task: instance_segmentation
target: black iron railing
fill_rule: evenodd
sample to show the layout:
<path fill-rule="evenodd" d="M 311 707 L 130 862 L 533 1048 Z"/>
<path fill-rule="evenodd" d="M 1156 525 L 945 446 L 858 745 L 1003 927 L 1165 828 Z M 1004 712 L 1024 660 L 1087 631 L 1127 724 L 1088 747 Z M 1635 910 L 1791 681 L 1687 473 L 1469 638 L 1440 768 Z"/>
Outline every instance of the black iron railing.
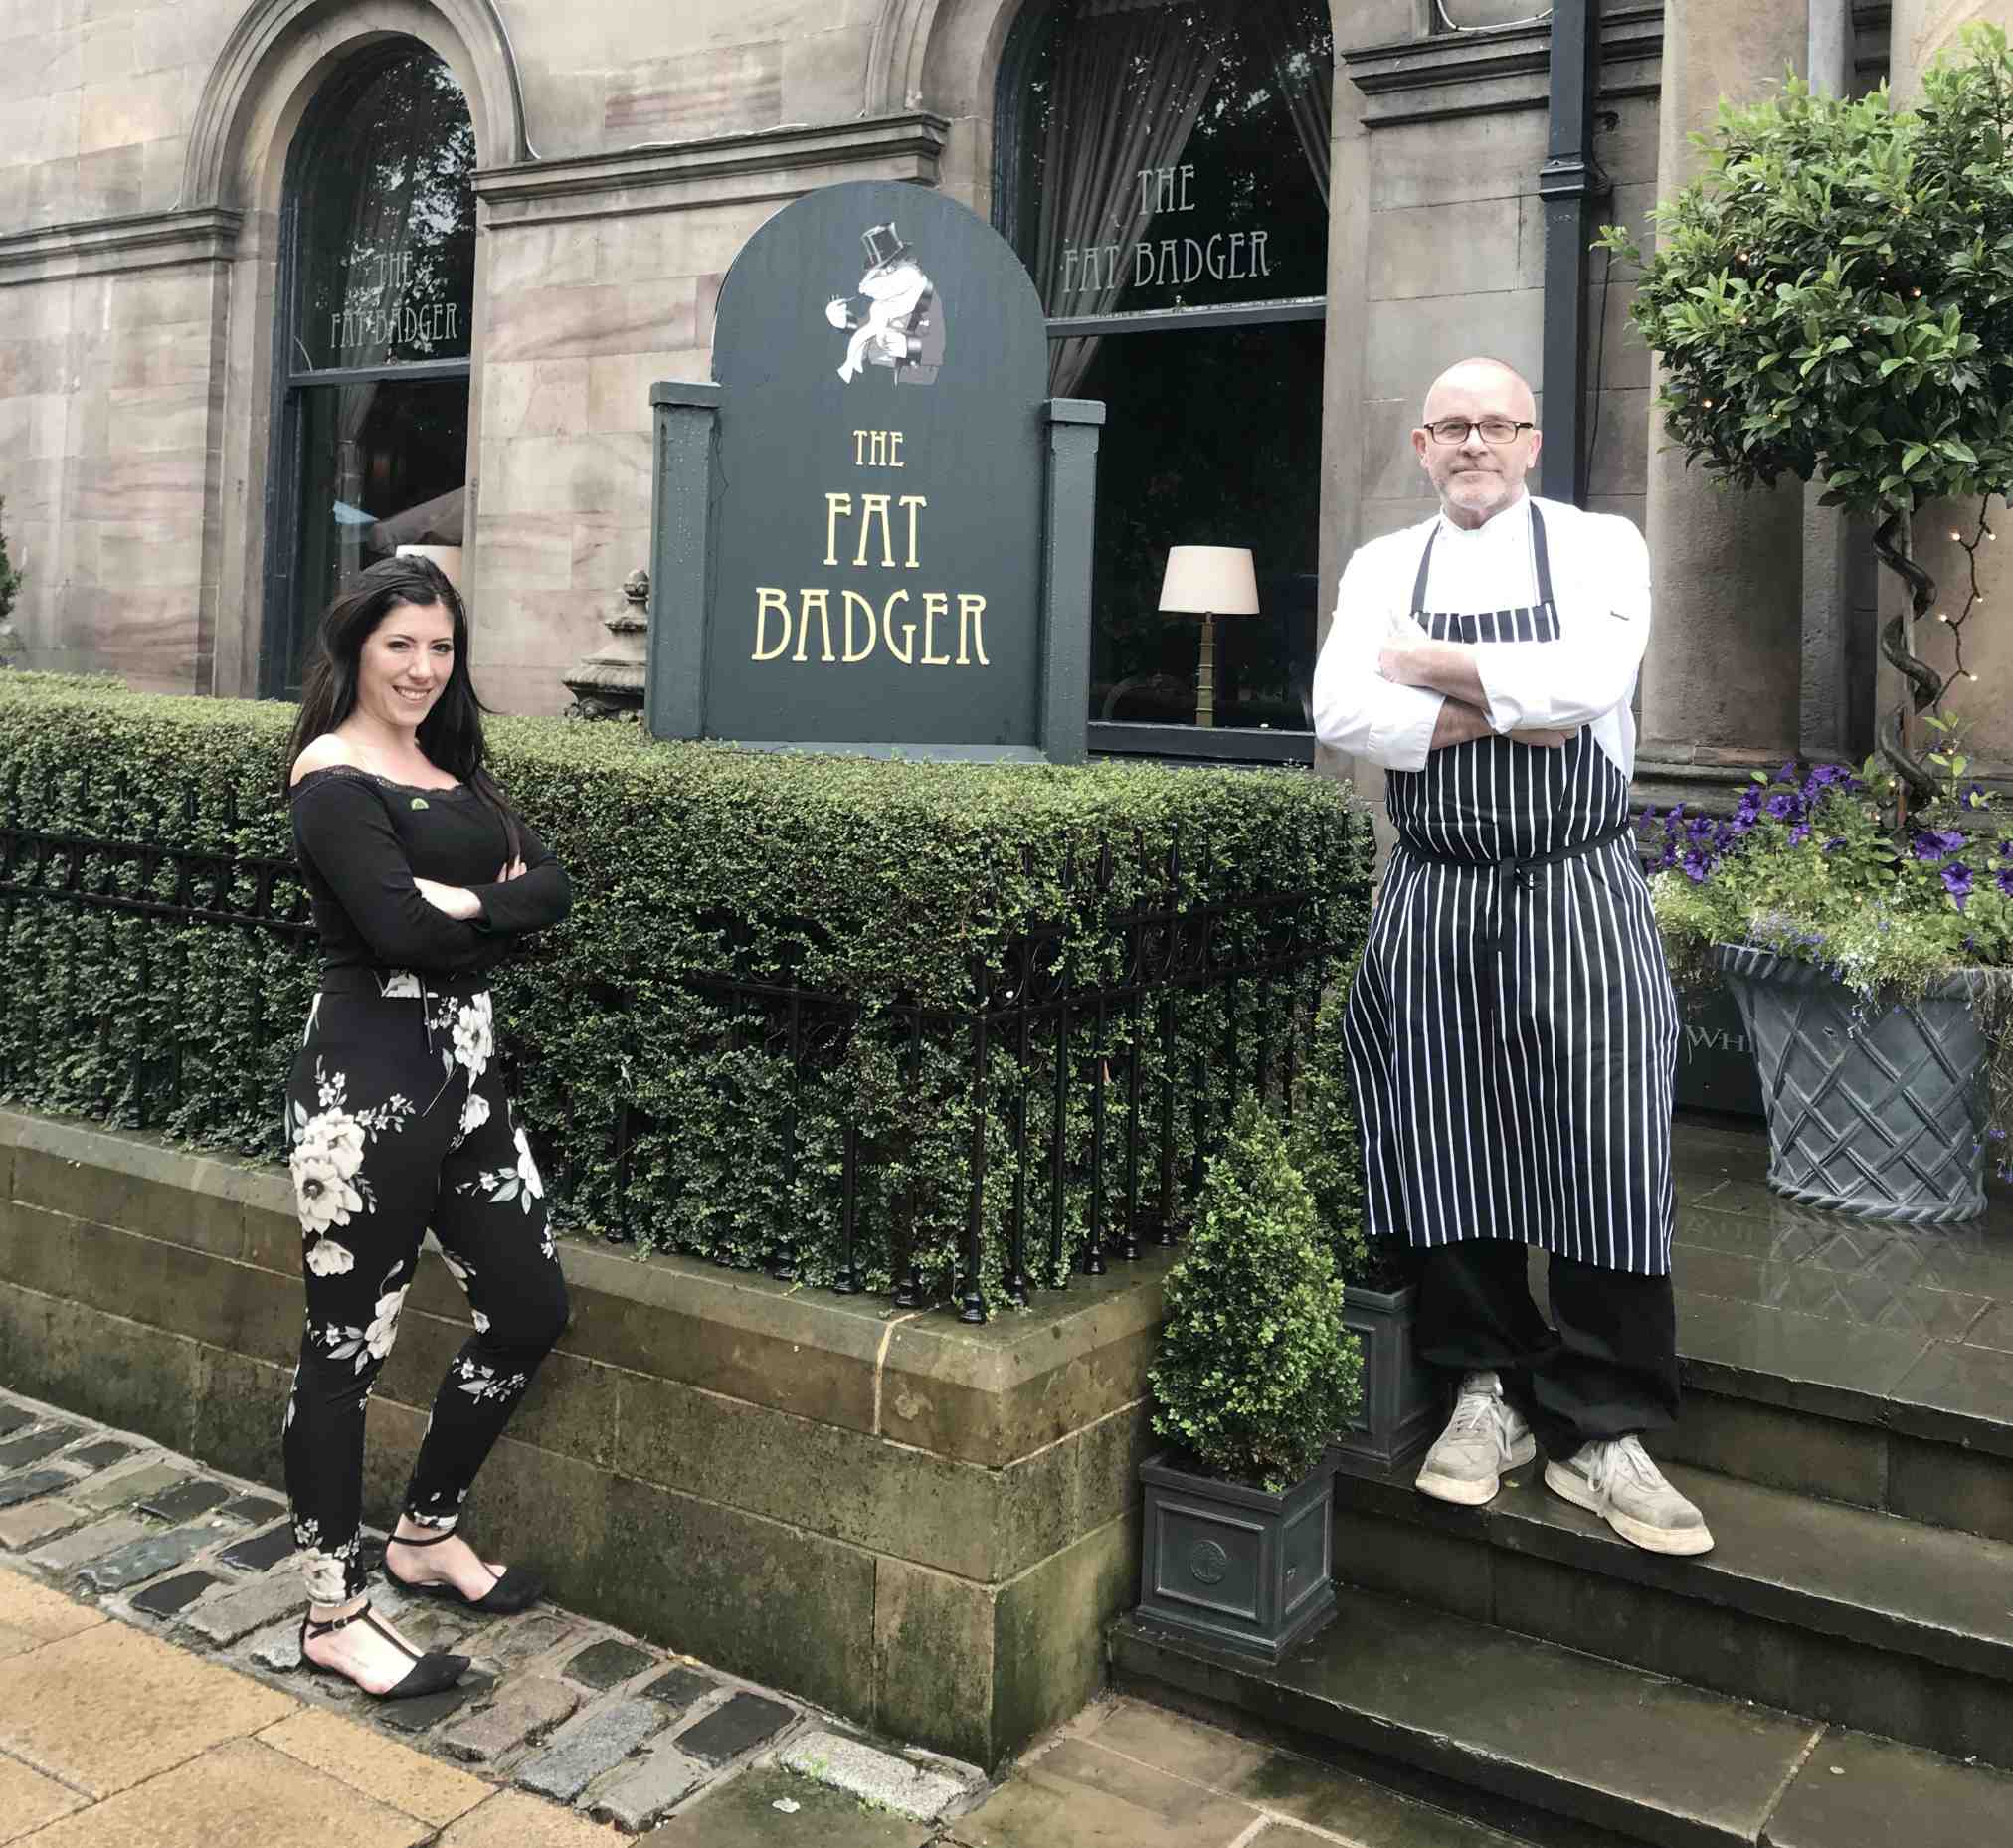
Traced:
<path fill-rule="evenodd" d="M 990 941 L 971 959 L 969 992 L 953 1006 L 825 993 L 794 985 L 776 943 L 818 939 L 813 920 L 765 921 L 760 967 L 730 947 L 727 970 L 652 972 L 647 983 L 582 985 L 568 1000 L 620 1053 L 599 1095 L 530 1041 L 506 1044 L 508 1079 L 527 1107 L 561 1223 L 673 1246 L 848 1294 L 881 1288 L 903 1309 L 950 1297 L 963 1321 L 1173 1242 L 1192 1209 L 1207 1160 L 1240 1097 L 1253 1088 L 1290 1111 L 1321 989 L 1335 966 L 1334 924 L 1308 892 L 1270 890 L 1223 895 L 1210 850 L 1174 844 L 1098 849 L 1067 874 L 1099 923 L 1037 926 Z M 123 830 L 50 832 L 23 824 L 18 787 L 0 785 L 0 942 L 16 947 L 32 918 L 35 980 L 69 982 L 82 958 L 133 957 L 130 1009 L 100 1010 L 94 1029 L 57 997 L 26 995 L 19 963 L 0 957 L 0 1008 L 37 1003 L 62 1034 L 99 1033 L 99 1054 L 124 1047 L 122 1091 L 79 1103 L 143 1128 L 184 1108 L 184 1046 L 200 1038 L 189 964 L 219 928 L 265 942 L 241 1003 L 274 1026 L 266 1069 L 222 1076 L 275 1102 L 294 1023 L 277 1016 L 313 987 L 312 922 L 293 862 L 221 843 L 241 831 L 231 798 L 203 830 L 219 843 L 197 848 L 162 843 L 163 810 L 114 781 L 105 808 Z M 708 1108 L 682 1111 L 647 1081 L 673 1049 Z M 62 1049 L 16 1036 L 12 1057 L 38 1063 Z M 193 788 L 173 798 L 190 832 L 199 801 Z M 206 1041 L 223 1061 L 247 1041 L 221 1033 Z M 752 945 L 755 932 L 726 930 L 722 941 Z"/>

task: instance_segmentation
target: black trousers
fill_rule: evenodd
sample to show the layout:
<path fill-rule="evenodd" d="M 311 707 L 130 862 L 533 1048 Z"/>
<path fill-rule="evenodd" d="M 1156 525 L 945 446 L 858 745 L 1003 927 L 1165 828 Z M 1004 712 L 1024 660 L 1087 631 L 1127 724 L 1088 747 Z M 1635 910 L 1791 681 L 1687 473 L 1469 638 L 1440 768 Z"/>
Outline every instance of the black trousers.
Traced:
<path fill-rule="evenodd" d="M 334 1604 L 361 1589 L 368 1570 L 359 1546 L 365 1403 L 390 1352 L 426 1230 L 433 1228 L 450 1270 L 468 1297 L 473 1330 L 441 1383 L 402 1511 L 426 1527 L 452 1528 L 476 1473 L 567 1319 L 567 1296 L 547 1218 L 541 1178 L 501 1085 L 488 993 L 441 993 L 405 972 L 389 972 L 382 991 L 323 992 L 316 1001 L 287 1090 L 291 1166 L 302 1235 L 307 1317 L 284 1428 L 283 1455 L 299 1563 L 312 1600 Z"/>
<path fill-rule="evenodd" d="M 1533 1301 L 1528 1278 L 1529 1246 L 1509 1240 L 1471 1239 L 1422 1251 L 1416 1350 L 1427 1363 L 1453 1372 L 1497 1371 L 1507 1398 L 1529 1419 L 1548 1454 L 1563 1460 L 1587 1441 L 1669 1428 L 1676 1420 L 1681 1399 L 1672 1277 L 1616 1271 L 1554 1254 L 1548 1262 L 1552 1326 Z"/>

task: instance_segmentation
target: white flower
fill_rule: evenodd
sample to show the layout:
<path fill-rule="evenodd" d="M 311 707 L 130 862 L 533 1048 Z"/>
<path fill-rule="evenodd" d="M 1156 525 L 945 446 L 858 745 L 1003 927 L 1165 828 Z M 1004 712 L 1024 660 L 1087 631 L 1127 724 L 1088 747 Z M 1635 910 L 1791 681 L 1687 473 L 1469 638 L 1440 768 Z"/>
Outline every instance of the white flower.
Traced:
<path fill-rule="evenodd" d="M 324 1234 L 330 1225 L 349 1223 L 351 1213 L 362 1209 L 362 1199 L 331 1158 L 304 1155 L 297 1149 L 289 1161 L 296 1193 L 296 1211 L 305 1234 Z"/>
<path fill-rule="evenodd" d="M 471 1267 L 453 1253 L 443 1248 L 442 1253 L 443 1260 L 452 1275 L 465 1295 L 467 1291 Z"/>
<path fill-rule="evenodd" d="M 532 1198 L 542 1198 L 542 1184 L 524 1130 L 520 1127 L 514 1135 L 518 1158 L 516 1172 L 525 1192 Z"/>
<path fill-rule="evenodd" d="M 308 1250 L 306 1260 L 308 1269 L 317 1276 L 348 1273 L 354 1267 L 354 1256 L 348 1249 L 329 1237 L 321 1236 Z"/>
<path fill-rule="evenodd" d="M 477 1333 L 486 1334 L 490 1327 L 490 1322 L 486 1315 L 478 1309 L 471 1309 L 473 1325 Z"/>
<path fill-rule="evenodd" d="M 306 1121 L 298 1131 L 294 1146 L 294 1155 L 332 1162 L 345 1180 L 353 1176 L 361 1166 L 366 1144 L 366 1131 L 357 1119 L 338 1109 L 329 1109 Z"/>
<path fill-rule="evenodd" d="M 296 1555 L 304 1576 L 309 1599 L 315 1603 L 336 1604 L 346 1602 L 349 1594 L 346 1563 L 339 1555 L 314 1549 L 303 1549 Z"/>
<path fill-rule="evenodd" d="M 381 1359 L 389 1354 L 396 1338 L 398 1321 L 408 1287 L 404 1286 L 379 1297 L 373 1319 L 365 1331 L 364 1341 L 372 1357 Z"/>
<path fill-rule="evenodd" d="M 414 972 L 403 970 L 392 970 L 382 985 L 381 994 L 384 999 L 422 999 L 423 992 L 419 978 Z"/>
<path fill-rule="evenodd" d="M 481 994 L 460 1008 L 454 1028 L 454 1059 L 468 1069 L 471 1085 L 484 1071 L 493 1050 L 491 1006 L 487 994 Z"/>
<path fill-rule="evenodd" d="M 490 1108 L 486 1099 L 471 1088 L 464 1104 L 459 1126 L 459 1133 L 464 1136 L 483 1125 L 490 1118 Z"/>

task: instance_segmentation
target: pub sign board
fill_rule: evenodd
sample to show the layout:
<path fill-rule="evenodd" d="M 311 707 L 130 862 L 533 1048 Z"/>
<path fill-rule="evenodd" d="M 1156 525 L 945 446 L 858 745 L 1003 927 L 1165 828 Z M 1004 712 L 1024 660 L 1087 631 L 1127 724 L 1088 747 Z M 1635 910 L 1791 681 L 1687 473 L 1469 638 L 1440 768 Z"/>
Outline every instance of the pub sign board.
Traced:
<path fill-rule="evenodd" d="M 659 735 L 984 757 L 1077 757 L 1086 700 L 1069 685 L 1079 657 L 1087 676 L 1089 544 L 1098 407 L 1048 402 L 1045 316 L 1030 278 L 1010 245 L 963 206 L 930 189 L 902 182 L 854 182 L 818 190 L 777 213 L 743 248 L 720 289 L 710 388 L 664 384 L 652 389 L 657 432 L 649 722 Z M 704 608 L 696 637 L 681 584 Z"/>

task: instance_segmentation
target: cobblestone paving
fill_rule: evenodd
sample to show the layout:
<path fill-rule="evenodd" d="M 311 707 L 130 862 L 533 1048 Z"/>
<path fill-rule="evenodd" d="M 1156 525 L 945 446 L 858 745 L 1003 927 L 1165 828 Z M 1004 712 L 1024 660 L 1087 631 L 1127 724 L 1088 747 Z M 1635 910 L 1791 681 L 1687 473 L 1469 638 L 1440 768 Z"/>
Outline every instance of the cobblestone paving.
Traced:
<path fill-rule="evenodd" d="M 456 1690 L 418 1701 L 373 1702 L 337 1679 L 301 1672 L 297 1633 L 303 1608 L 282 1502 L 259 1486 L 233 1479 L 127 1433 L 110 1432 L 54 1407 L 0 1392 L 0 1570 L 24 1574 L 106 1616 L 240 1671 L 307 1708 L 339 1714 L 485 1781 L 526 1793 L 524 1817 L 565 1809 L 629 1835 L 654 1831 L 668 1819 L 698 1808 L 752 1768 L 768 1772 L 786 1748 L 842 1729 L 826 1715 L 548 1604 L 499 1620 L 403 1597 L 379 1579 L 371 1597 L 421 1647 L 450 1647 L 471 1656 L 472 1669 Z M 857 1745 L 878 1760 L 880 1773 L 927 1804 L 913 1820 L 869 1810 L 919 1844 L 939 1840 L 948 1818 L 983 1793 L 984 1781 L 972 1767 Z M 823 1794 L 814 1778 L 780 1772 L 806 1803 Z M 804 1829 L 781 1832 L 799 1811 L 771 1807 L 782 1840 L 811 1841 Z M 6 1784 L 11 1723 L 0 1717 L 0 1790 Z M 463 1819 L 437 1837 L 444 1843 L 475 1842 Z M 0 1814 L 0 1842 L 32 1841 L 41 1829 L 21 1837 Z M 535 1832 L 498 1835 L 513 1848 L 547 1838 Z M 68 1842 L 84 1819 L 74 1814 L 60 1825 Z M 0 1672 L 12 1659 L 0 1623 Z"/>

